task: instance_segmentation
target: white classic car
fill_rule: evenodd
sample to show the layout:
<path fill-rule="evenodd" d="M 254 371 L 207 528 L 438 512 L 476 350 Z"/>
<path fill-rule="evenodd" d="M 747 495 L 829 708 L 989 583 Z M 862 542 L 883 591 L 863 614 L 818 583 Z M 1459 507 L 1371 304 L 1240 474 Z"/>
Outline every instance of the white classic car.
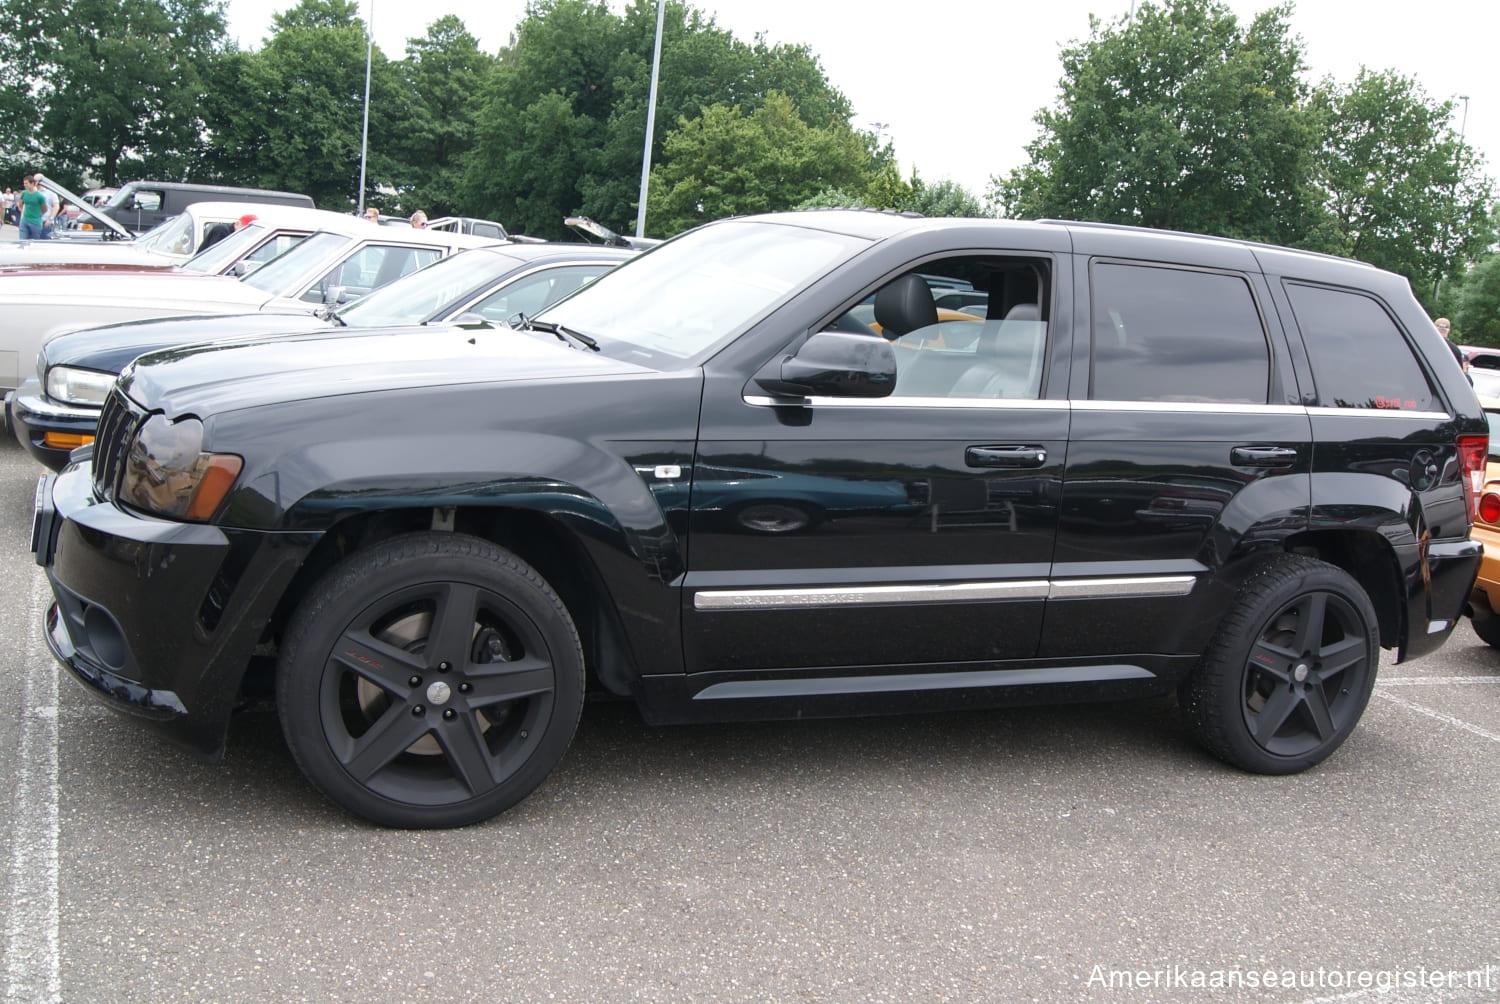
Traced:
<path fill-rule="evenodd" d="M 62 332 L 138 319 L 254 312 L 311 313 L 326 303 L 344 303 L 459 249 L 503 243 L 462 234 L 385 227 L 343 214 L 322 214 L 335 218 L 312 234 L 299 238 L 295 247 L 257 267 L 246 255 L 275 251 L 276 232 L 268 226 L 263 235 L 252 232 L 255 223 L 209 248 L 194 261 L 225 256 L 226 275 L 179 269 L 138 270 L 81 266 L 0 271 L 0 315 L 7 321 L 0 329 L 0 392 L 10 393 L 35 368 L 37 353 L 47 339 Z"/>

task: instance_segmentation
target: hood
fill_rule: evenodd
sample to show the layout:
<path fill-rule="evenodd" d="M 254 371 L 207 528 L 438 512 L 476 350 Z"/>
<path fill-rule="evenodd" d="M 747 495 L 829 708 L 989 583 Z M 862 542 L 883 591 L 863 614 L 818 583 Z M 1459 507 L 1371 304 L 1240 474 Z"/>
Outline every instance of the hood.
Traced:
<path fill-rule="evenodd" d="M 71 242 L 52 240 L 46 241 L 8 242 L 0 245 L 0 267 L 9 270 L 35 268 L 62 268 L 78 266 L 151 269 L 170 268 L 186 259 L 182 256 L 169 256 L 123 242 L 109 241 Z"/>
<path fill-rule="evenodd" d="M 324 330 L 334 323 L 311 315 L 291 315 L 275 313 L 222 314 L 139 320 L 85 329 L 55 336 L 44 345 L 44 366 L 67 365 L 117 374 L 133 359 L 145 353 L 181 345 L 254 335 L 262 337 Z"/>
<path fill-rule="evenodd" d="M 244 312 L 258 309 L 270 299 L 269 294 L 229 277 L 209 276 L 166 270 L 137 271 L 133 270 L 32 269 L 11 271 L 0 270 L 0 314 L 9 306 L 36 304 L 56 306 L 66 304 L 116 304 L 161 316 L 170 313 Z"/>
<path fill-rule="evenodd" d="M 125 369 L 119 384 L 130 397 L 150 411 L 160 410 L 171 416 L 195 415 L 200 418 L 231 411 L 333 396 L 499 382 L 566 380 L 644 374 L 652 371 L 558 341 L 551 336 L 510 330 L 421 326 L 389 329 L 341 329 L 269 339 L 250 339 L 183 346 L 145 355 Z"/>

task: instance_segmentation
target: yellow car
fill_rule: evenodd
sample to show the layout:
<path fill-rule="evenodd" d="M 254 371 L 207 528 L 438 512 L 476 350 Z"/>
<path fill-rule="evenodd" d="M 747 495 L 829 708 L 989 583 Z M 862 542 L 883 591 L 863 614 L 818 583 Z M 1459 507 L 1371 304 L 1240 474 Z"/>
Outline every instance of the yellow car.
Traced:
<path fill-rule="evenodd" d="M 1489 645 L 1500 648 L 1500 398 L 1480 397 L 1490 425 L 1489 451 L 1484 484 L 1477 504 L 1470 537 L 1484 545 L 1484 552 L 1480 569 L 1470 597 L 1471 619 L 1476 634 Z"/>

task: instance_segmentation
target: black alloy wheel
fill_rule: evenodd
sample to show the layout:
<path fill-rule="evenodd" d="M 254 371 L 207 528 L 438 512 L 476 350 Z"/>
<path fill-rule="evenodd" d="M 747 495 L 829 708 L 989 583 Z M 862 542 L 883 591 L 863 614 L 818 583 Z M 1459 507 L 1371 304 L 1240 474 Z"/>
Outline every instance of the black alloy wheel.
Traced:
<path fill-rule="evenodd" d="M 1190 725 L 1205 747 L 1226 761 L 1255 772 L 1275 774 L 1296 773 L 1325 759 L 1353 732 L 1370 698 L 1378 666 L 1378 633 L 1374 609 L 1359 583 L 1338 567 L 1297 555 L 1280 555 L 1268 561 L 1243 584 L 1236 602 L 1183 690 L 1182 703 Z"/>
<path fill-rule="evenodd" d="M 316 787 L 349 811 L 383 825 L 407 827 L 457 826 L 489 818 L 514 804 L 540 784 L 567 749 L 582 709 L 583 659 L 574 625 L 564 605 L 547 583 L 515 555 L 484 540 L 456 534 L 426 533 L 395 538 L 347 558 L 314 587 L 289 624 L 278 668 L 277 698 L 283 729 L 295 760 Z"/>

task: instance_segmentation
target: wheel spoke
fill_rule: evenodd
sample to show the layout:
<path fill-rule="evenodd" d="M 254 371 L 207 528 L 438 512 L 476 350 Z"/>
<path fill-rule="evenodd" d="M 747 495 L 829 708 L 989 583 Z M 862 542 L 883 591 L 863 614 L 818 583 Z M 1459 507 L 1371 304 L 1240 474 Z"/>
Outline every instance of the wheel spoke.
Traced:
<path fill-rule="evenodd" d="M 1349 669 L 1364 664 L 1366 657 L 1366 644 L 1364 639 L 1351 636 L 1325 647 L 1318 654 L 1320 666 L 1318 677 L 1326 681 Z"/>
<path fill-rule="evenodd" d="M 512 662 L 495 662 L 472 667 L 466 678 L 472 689 L 465 697 L 469 707 L 480 707 L 551 692 L 556 688 L 554 668 L 549 661 L 532 656 L 527 656 Z"/>
<path fill-rule="evenodd" d="M 1336 728 L 1333 722 L 1324 690 L 1319 686 L 1307 687 L 1304 697 L 1304 702 L 1309 711 L 1312 723 L 1320 742 L 1329 739 L 1335 734 Z"/>
<path fill-rule="evenodd" d="M 453 669 L 461 669 L 469 664 L 469 658 L 478 606 L 480 589 L 467 583 L 444 583 L 444 589 L 437 598 L 433 621 L 426 646 L 426 658 L 431 666 L 447 661 Z"/>
<path fill-rule="evenodd" d="M 1250 664 L 1259 672 L 1265 673 L 1283 684 L 1290 684 L 1291 678 L 1289 666 L 1298 659 L 1297 653 L 1268 642 L 1262 639 L 1253 646 L 1250 656 Z"/>
<path fill-rule="evenodd" d="M 472 795 L 477 796 L 493 788 L 497 784 L 493 768 L 493 759 L 486 744 L 476 715 L 468 712 L 438 728 L 435 733 L 455 775 L 467 788 Z"/>
<path fill-rule="evenodd" d="M 1298 654 L 1310 653 L 1320 644 L 1325 618 L 1327 614 L 1327 595 L 1323 593 L 1312 593 L 1297 604 L 1298 622 L 1294 644 L 1294 648 Z"/>
<path fill-rule="evenodd" d="M 368 780 L 424 735 L 431 725 L 424 717 L 414 716 L 406 706 L 397 704 L 390 707 L 366 732 L 354 742 L 352 754 L 344 760 L 344 766 L 353 777 L 362 783 Z"/>
<path fill-rule="evenodd" d="M 413 674 L 423 672 L 423 667 L 404 651 L 375 639 L 363 630 L 355 629 L 346 632 L 340 637 L 329 655 L 331 660 L 390 692 L 403 697 L 409 692 L 408 681 Z"/>
<path fill-rule="evenodd" d="M 1299 700 L 1290 687 L 1278 685 L 1272 692 L 1269 700 L 1256 718 L 1255 733 L 1257 740 L 1263 745 L 1271 741 L 1277 732 L 1296 709 Z"/>

